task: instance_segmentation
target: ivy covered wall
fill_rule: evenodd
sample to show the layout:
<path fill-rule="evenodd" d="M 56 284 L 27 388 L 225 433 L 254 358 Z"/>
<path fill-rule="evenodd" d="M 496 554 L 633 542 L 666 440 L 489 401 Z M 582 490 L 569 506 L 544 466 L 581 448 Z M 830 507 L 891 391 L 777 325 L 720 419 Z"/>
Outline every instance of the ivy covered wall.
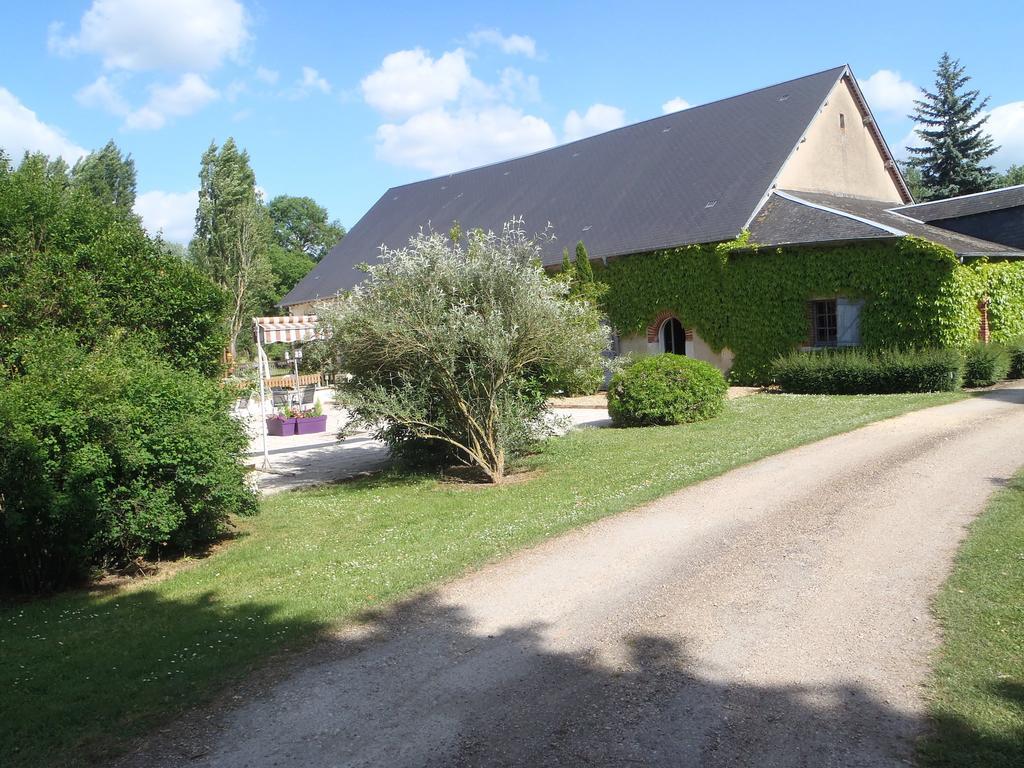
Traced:
<path fill-rule="evenodd" d="M 989 297 L 989 327 L 992 341 L 1004 342 L 1024 336 L 1024 263 L 1016 262 L 998 262 L 994 263 L 980 262 L 973 266 L 980 278 L 980 294 Z"/>
<path fill-rule="evenodd" d="M 949 249 L 915 238 L 823 248 L 756 249 L 743 238 L 728 243 L 690 246 L 615 259 L 597 271 L 597 278 L 610 286 L 603 300 L 611 322 L 622 335 L 642 333 L 660 310 L 672 310 L 685 327 L 692 328 L 716 351 L 728 346 L 736 355 L 731 376 L 738 383 L 764 382 L 772 360 L 806 341 L 808 328 L 806 309 L 808 299 L 838 296 L 864 300 L 861 316 L 861 335 L 864 346 L 965 346 L 977 337 L 979 318 L 977 302 L 993 265 L 974 267 L 961 265 Z M 1014 264 L 1009 270 L 991 270 L 1013 298 L 1000 301 L 1000 311 L 990 311 L 990 325 L 1008 329 L 1013 325 L 1008 318 L 1024 300 L 1024 272 Z"/>

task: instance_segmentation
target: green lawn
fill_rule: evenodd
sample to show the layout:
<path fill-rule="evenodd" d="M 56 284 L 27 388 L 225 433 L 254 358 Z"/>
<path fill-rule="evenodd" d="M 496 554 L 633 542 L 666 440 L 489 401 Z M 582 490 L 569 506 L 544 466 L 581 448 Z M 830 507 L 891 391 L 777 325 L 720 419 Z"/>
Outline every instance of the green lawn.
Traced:
<path fill-rule="evenodd" d="M 116 751 L 128 740 L 188 706 L 203 701 L 271 655 L 309 642 L 319 633 L 368 609 L 454 576 L 484 562 L 589 521 L 624 510 L 755 459 L 907 411 L 957 400 L 960 394 L 843 397 L 758 395 L 731 402 L 723 414 L 710 422 L 673 428 L 582 430 L 548 442 L 543 452 L 525 463 L 538 473 L 526 481 L 488 488 L 453 487 L 429 478 L 386 474 L 367 480 L 270 498 L 258 517 L 238 521 L 238 538 L 215 554 L 168 578 L 144 582 L 130 589 L 72 593 L 0 608 L 0 751 L 6 766 L 82 764 Z"/>
<path fill-rule="evenodd" d="M 983 766 L 987 768 L 1024 766 L 1024 472 L 1008 487 L 997 494 L 984 514 L 972 524 L 968 538 L 958 554 L 954 570 L 934 606 L 945 634 L 932 683 L 933 696 L 930 708 L 934 728 L 922 747 L 922 762 L 927 766 Z"/>

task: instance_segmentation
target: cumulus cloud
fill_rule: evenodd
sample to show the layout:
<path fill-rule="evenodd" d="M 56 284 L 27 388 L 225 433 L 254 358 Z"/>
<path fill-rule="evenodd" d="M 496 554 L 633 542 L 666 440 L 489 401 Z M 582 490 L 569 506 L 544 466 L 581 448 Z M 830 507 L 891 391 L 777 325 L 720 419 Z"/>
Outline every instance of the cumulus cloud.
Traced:
<path fill-rule="evenodd" d="M 239 58 L 250 37 L 248 15 L 239 0 L 95 0 L 82 16 L 77 33 L 65 35 L 60 24 L 50 25 L 49 50 L 62 55 L 89 53 L 101 57 L 104 67 L 113 70 L 141 71 L 159 69 L 183 71 L 207 71 L 215 69 L 227 58 Z"/>
<path fill-rule="evenodd" d="M 152 237 L 162 232 L 164 239 L 186 245 L 193 237 L 196 211 L 198 204 L 198 189 L 180 193 L 152 190 L 137 196 L 133 211 L 141 217 L 143 225 Z"/>
<path fill-rule="evenodd" d="M 277 83 L 279 79 L 279 72 L 262 66 L 258 66 L 255 72 L 255 77 L 262 82 L 272 86 Z"/>
<path fill-rule="evenodd" d="M 920 98 L 921 90 L 910 81 L 902 79 L 899 73 L 888 69 L 881 69 L 872 74 L 869 78 L 859 83 L 867 101 L 873 111 L 878 111 L 896 113 L 904 115 L 908 114 L 914 109 L 914 100 Z"/>
<path fill-rule="evenodd" d="M 321 76 L 317 70 L 308 66 L 302 66 L 302 77 L 296 82 L 295 86 L 289 94 L 293 98 L 303 98 L 317 91 L 324 94 L 329 94 L 331 91 L 331 85 L 325 78 Z"/>
<path fill-rule="evenodd" d="M 689 102 L 682 98 L 677 96 L 663 103 L 661 107 L 663 114 L 667 114 L 688 109 L 691 105 Z"/>
<path fill-rule="evenodd" d="M 590 106 L 582 116 L 575 110 L 571 110 L 566 117 L 564 123 L 564 133 L 565 141 L 570 142 L 593 135 L 620 127 L 625 124 L 625 114 L 623 110 L 613 106 L 598 103 Z"/>
<path fill-rule="evenodd" d="M 60 130 L 41 121 L 34 111 L 27 108 L 7 89 L 0 87 L 0 147 L 10 156 L 13 161 L 17 162 L 24 152 L 42 152 L 52 157 L 59 156 L 71 164 L 87 154 L 87 150 L 70 140 Z"/>
<path fill-rule="evenodd" d="M 130 106 L 122 96 L 118 87 L 110 77 L 103 75 L 92 83 L 82 88 L 75 94 L 75 98 L 78 103 L 88 108 L 98 108 L 115 115 L 124 116 L 130 112 Z"/>
<path fill-rule="evenodd" d="M 996 168 L 1003 170 L 1011 164 L 1024 164 L 1024 101 L 1015 101 L 993 108 L 989 113 L 989 119 L 985 127 L 1000 148 L 992 158 L 992 162 Z"/>
<path fill-rule="evenodd" d="M 127 114 L 125 121 L 125 128 L 141 130 L 154 130 L 160 128 L 172 117 L 186 116 L 195 113 L 219 97 L 218 91 L 207 84 L 202 77 L 194 73 L 189 73 L 182 76 L 179 82 L 173 86 L 155 85 L 150 87 L 150 97 L 145 105 Z"/>
<path fill-rule="evenodd" d="M 417 114 L 400 124 L 383 124 L 377 130 L 377 156 L 389 162 L 413 167 L 440 174 L 548 148 L 556 143 L 554 132 L 546 121 L 507 105 L 501 105 L 491 108 L 451 112 L 439 107 Z"/>
<path fill-rule="evenodd" d="M 473 80 L 464 52 L 461 48 L 445 53 L 435 61 L 423 48 L 394 52 L 385 57 L 380 67 L 361 81 L 361 88 L 364 99 L 368 104 L 386 115 L 393 116 L 410 115 L 454 101 Z"/>
<path fill-rule="evenodd" d="M 507 67 L 501 71 L 499 87 L 501 96 L 509 101 L 523 100 L 532 102 L 540 99 L 539 79 L 534 75 L 527 75 L 517 68 Z"/>
<path fill-rule="evenodd" d="M 476 47 L 487 45 L 498 47 L 503 53 L 513 55 L 522 55 L 528 58 L 537 58 L 536 43 L 532 37 L 514 34 L 506 36 L 502 34 L 500 30 L 493 28 L 475 30 L 469 36 L 470 43 Z"/>

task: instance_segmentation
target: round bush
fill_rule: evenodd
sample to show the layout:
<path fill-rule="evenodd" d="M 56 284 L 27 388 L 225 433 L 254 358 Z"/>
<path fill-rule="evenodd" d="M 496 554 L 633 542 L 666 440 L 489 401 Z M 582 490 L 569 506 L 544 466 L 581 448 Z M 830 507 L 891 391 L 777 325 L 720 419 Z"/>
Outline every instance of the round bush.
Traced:
<path fill-rule="evenodd" d="M 716 415 L 722 410 L 728 386 L 722 373 L 709 363 L 671 354 L 644 357 L 631 364 L 613 377 L 608 391 L 609 413 L 615 426 L 643 426 L 680 424 L 708 419 Z"/>
<path fill-rule="evenodd" d="M 243 457 L 249 441 L 241 425 L 229 416 L 230 393 L 202 376 L 176 369 L 131 340 L 115 337 L 94 351 L 81 349 L 70 334 L 39 335 L 26 339 L 22 374 L 0 385 L 0 429 L 7 447 L 0 452 L 0 579 L 26 592 L 50 591 L 85 578 L 94 567 L 121 566 L 136 558 L 189 549 L 210 543 L 226 531 L 229 515 L 255 512 L 255 497 L 246 484 Z"/>
<path fill-rule="evenodd" d="M 990 386 L 1007 377 L 1012 365 L 1011 354 L 1001 345 L 993 343 L 984 343 L 978 342 L 967 349 L 964 358 L 964 387 L 981 387 Z"/>

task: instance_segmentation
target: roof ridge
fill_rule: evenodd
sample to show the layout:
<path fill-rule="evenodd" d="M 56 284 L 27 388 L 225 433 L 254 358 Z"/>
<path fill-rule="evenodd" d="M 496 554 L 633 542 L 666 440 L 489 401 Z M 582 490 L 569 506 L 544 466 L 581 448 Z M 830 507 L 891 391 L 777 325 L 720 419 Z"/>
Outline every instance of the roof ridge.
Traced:
<path fill-rule="evenodd" d="M 581 143 L 588 142 L 603 136 L 630 129 L 656 121 L 670 119 L 684 112 L 689 113 L 736 99 L 742 98 L 774 88 L 809 79 L 836 71 L 836 80 L 843 73 L 849 70 L 849 65 L 844 64 L 840 66 L 829 68 L 805 75 L 756 88 L 666 114 L 657 115 L 578 139 L 520 155 L 475 166 L 406 183 L 388 188 L 385 193 L 439 180 L 446 179 L 487 168 L 524 159 Z"/>
<path fill-rule="evenodd" d="M 899 206 L 888 210 L 896 211 L 913 208 L 923 208 L 964 199 L 1014 190 L 1024 189 L 1024 184 L 1019 184 L 973 193 L 964 194 L 938 200 L 927 201 Z"/>

